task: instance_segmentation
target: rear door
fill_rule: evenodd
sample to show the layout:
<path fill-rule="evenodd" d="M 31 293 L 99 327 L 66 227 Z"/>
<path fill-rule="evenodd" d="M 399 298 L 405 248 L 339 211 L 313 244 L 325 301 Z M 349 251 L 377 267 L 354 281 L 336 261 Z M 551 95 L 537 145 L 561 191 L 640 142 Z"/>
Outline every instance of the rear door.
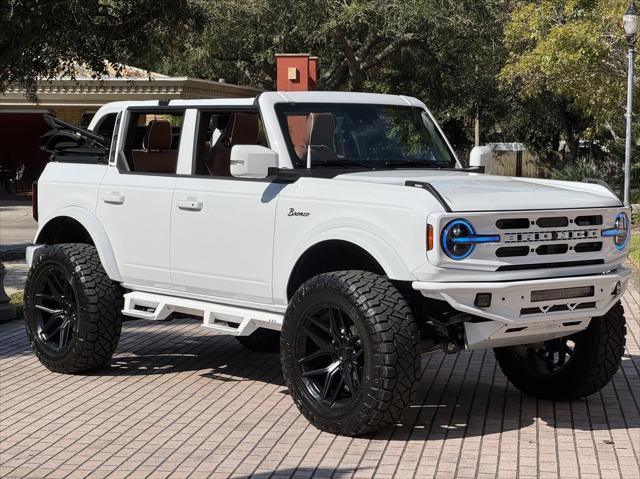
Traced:
<path fill-rule="evenodd" d="M 226 302 L 249 302 L 265 304 L 272 304 L 272 268 L 273 236 L 277 197 L 282 185 L 270 181 L 235 178 L 228 175 L 228 155 L 235 144 L 267 144 L 258 111 L 235 111 L 227 109 L 215 111 L 200 110 L 197 122 L 199 126 L 194 139 L 194 152 L 191 170 L 180 175 L 176 181 L 171 210 L 171 262 L 173 287 L 178 290 L 206 296 L 212 299 L 224 298 Z"/>
<path fill-rule="evenodd" d="M 115 147 L 110 154 L 110 166 L 102 182 L 98 199 L 97 213 L 108 234 L 124 282 L 133 285 L 166 289 L 171 287 L 169 260 L 170 222 L 171 203 L 176 176 L 176 168 L 185 110 L 181 109 L 130 109 L 123 112 L 118 137 L 114 140 Z"/>

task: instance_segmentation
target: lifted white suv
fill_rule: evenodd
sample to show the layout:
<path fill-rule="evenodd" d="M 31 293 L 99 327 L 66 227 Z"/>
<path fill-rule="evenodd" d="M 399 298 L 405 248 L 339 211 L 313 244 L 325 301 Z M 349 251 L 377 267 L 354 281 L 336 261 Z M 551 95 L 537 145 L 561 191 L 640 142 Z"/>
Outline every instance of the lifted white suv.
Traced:
<path fill-rule="evenodd" d="M 86 132 L 49 117 L 52 128 L 40 144 L 53 154 L 33 193 L 40 228 L 26 255 L 31 268 L 26 287 L 25 325 L 35 353 L 45 366 L 57 372 L 79 373 L 108 365 L 118 343 L 123 315 L 162 321 L 176 314 L 201 317 L 204 326 L 232 335 L 251 350 L 280 351 L 284 376 L 293 398 L 303 414 L 321 430 L 357 436 L 398 422 L 419 376 L 420 354 L 492 347 L 503 372 L 520 390 L 537 397 L 558 400 L 590 395 L 606 385 L 619 366 L 624 349 L 625 321 L 620 300 L 631 272 L 623 267 L 630 235 L 629 212 L 605 185 L 487 176 L 479 169 L 463 168 L 426 106 L 414 98 L 373 94 L 305 92 L 301 93 L 264 93 L 253 99 L 121 102 L 102 106 Z"/>

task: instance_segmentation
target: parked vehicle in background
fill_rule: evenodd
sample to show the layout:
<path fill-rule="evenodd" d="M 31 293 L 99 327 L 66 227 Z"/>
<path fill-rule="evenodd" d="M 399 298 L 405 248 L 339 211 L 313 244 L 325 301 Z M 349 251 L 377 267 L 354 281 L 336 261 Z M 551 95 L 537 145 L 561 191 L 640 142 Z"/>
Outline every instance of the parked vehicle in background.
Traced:
<path fill-rule="evenodd" d="M 26 257 L 31 267 L 26 288 L 25 324 L 35 354 L 52 372 L 79 373 L 107 366 L 117 346 L 123 315 L 157 321 L 184 314 L 201 317 L 204 326 L 236 337 L 251 350 L 280 352 L 285 380 L 298 409 L 319 429 L 354 436 L 395 424 L 408 405 L 420 371 L 420 354 L 491 348 L 508 380 L 529 395 L 552 400 L 569 400 L 595 393 L 607 384 L 619 366 L 625 343 L 625 320 L 620 300 L 630 275 L 624 264 L 630 235 L 629 212 L 604 185 L 482 175 L 481 169 L 463 169 L 441 130 L 423 103 L 409 97 L 351 93 L 263 93 L 255 99 L 123 102 L 105 105 L 96 113 L 87 132 L 50 118 L 53 129 L 41 142 L 52 155 L 34 194 L 39 229 Z M 112 124 L 110 139 L 102 125 Z"/>

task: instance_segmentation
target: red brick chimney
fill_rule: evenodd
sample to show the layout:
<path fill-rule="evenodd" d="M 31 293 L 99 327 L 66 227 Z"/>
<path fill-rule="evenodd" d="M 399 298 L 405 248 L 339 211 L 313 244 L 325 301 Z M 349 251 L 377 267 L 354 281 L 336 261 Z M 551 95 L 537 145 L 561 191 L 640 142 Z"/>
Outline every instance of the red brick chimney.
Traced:
<path fill-rule="evenodd" d="M 317 86 L 317 57 L 310 57 L 309 54 L 276 54 L 276 87 L 278 91 L 304 91 L 315 90 Z"/>

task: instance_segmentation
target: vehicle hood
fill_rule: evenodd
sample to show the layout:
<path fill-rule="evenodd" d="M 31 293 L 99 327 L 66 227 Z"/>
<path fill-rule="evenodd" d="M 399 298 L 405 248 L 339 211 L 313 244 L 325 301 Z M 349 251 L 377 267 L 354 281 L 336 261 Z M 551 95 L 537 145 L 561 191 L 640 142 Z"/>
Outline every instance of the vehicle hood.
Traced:
<path fill-rule="evenodd" d="M 616 207 L 621 206 L 620 200 L 607 188 L 599 184 L 486 175 L 477 173 L 436 170 L 427 171 L 423 170 L 412 170 L 370 171 L 343 174 L 335 177 L 336 180 L 366 182 L 404 186 L 407 181 L 425 182 L 433 186 L 453 211 L 496 211 Z"/>

